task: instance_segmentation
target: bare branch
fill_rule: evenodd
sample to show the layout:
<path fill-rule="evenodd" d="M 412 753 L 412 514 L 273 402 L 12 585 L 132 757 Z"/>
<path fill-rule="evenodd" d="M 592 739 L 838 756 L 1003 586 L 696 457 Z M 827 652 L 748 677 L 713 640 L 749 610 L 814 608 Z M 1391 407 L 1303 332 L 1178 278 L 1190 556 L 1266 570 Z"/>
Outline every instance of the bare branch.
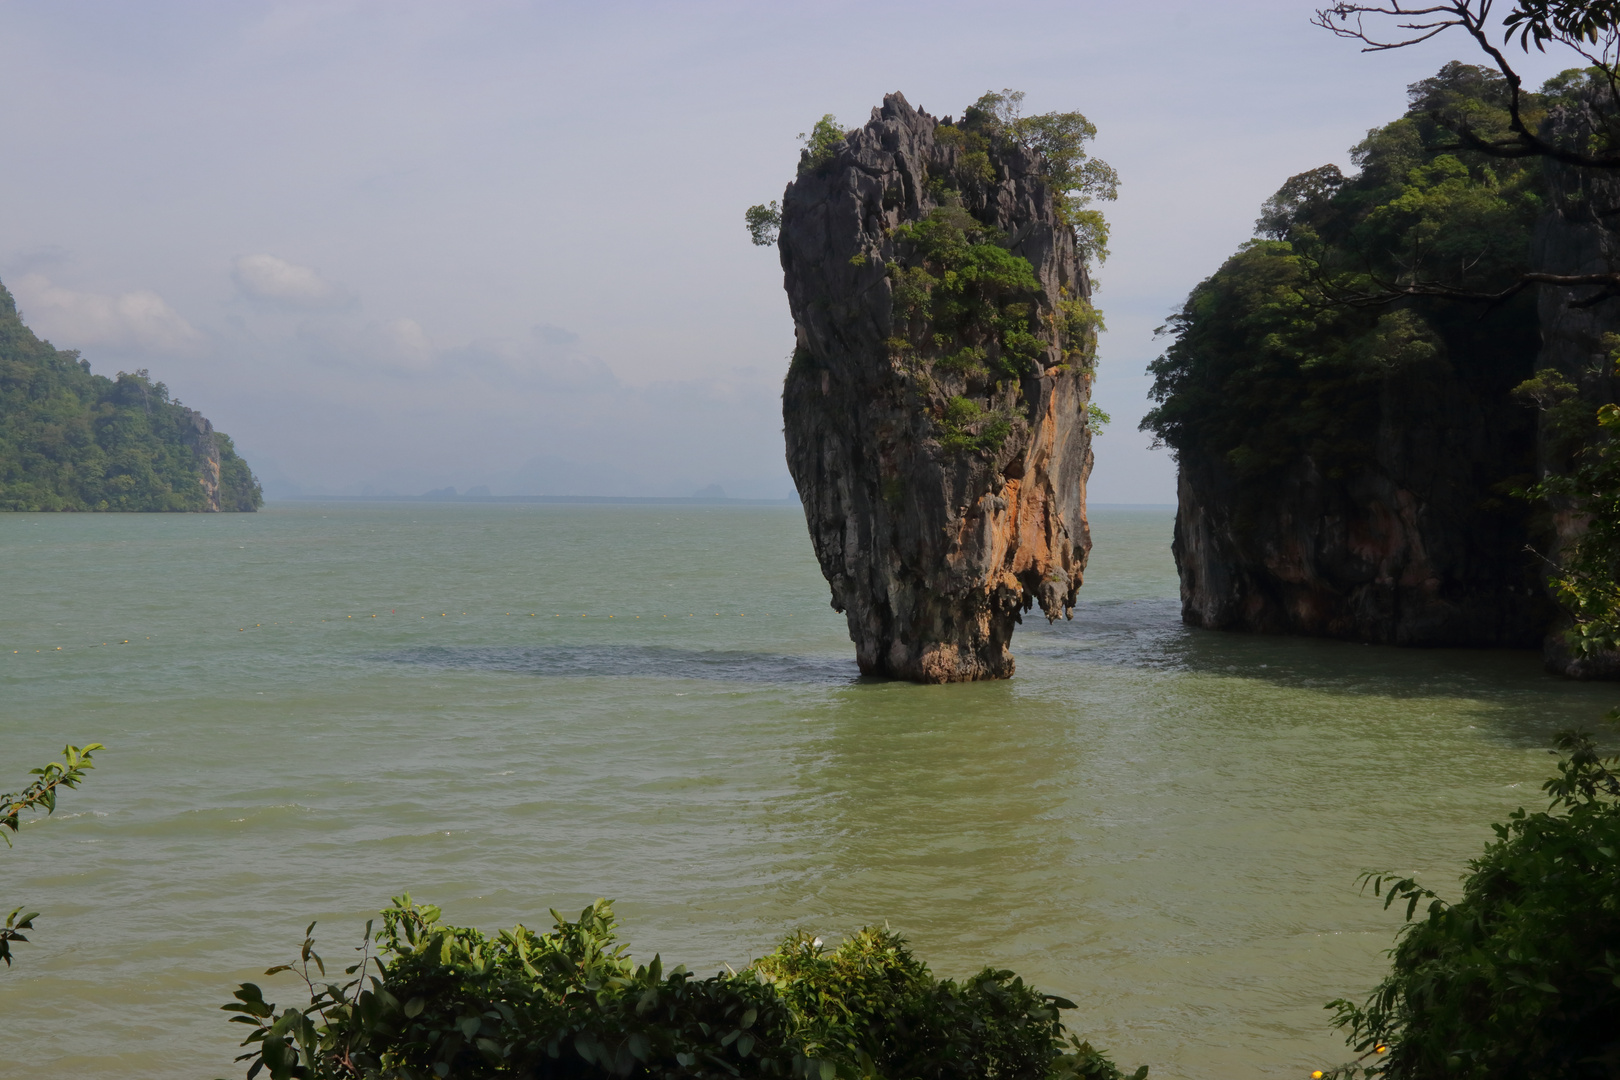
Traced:
<path fill-rule="evenodd" d="M 1508 126 L 1513 138 L 1502 140 L 1485 139 L 1472 131 L 1466 122 L 1436 115 L 1435 119 L 1451 129 L 1466 146 L 1479 152 L 1504 158 L 1544 157 L 1575 167 L 1608 171 L 1620 169 L 1620 147 L 1586 153 L 1550 143 L 1532 130 L 1524 117 L 1525 103 L 1522 79 L 1487 33 L 1494 0 L 1454 0 L 1443 4 L 1412 8 L 1397 2 L 1382 4 L 1339 3 L 1316 11 L 1311 22 L 1337 36 L 1362 42 L 1364 52 L 1386 51 L 1416 45 L 1454 27 L 1461 27 L 1488 57 L 1509 85 Z M 1532 38 L 1540 51 L 1548 40 L 1563 44 L 1601 72 L 1608 85 L 1611 113 L 1620 115 L 1620 62 L 1616 55 L 1616 32 L 1620 25 L 1606 15 L 1563 9 L 1557 5 L 1520 0 L 1507 17 L 1505 42 L 1511 40 L 1517 26 L 1521 47 L 1527 51 Z M 1367 17 L 1402 20 L 1395 28 L 1406 33 L 1385 39 L 1366 29 Z M 1597 44 L 1602 34 L 1602 48 L 1594 50 L 1582 43 Z"/>
<path fill-rule="evenodd" d="M 1363 52 L 1387 51 L 1417 44 L 1461 23 L 1456 17 L 1434 21 L 1396 24 L 1398 29 L 1412 31 L 1416 35 L 1401 40 L 1379 41 L 1368 35 L 1364 27 L 1364 16 L 1369 15 L 1421 18 L 1433 15 L 1455 15 L 1459 4 L 1444 4 L 1421 8 L 1411 8 L 1395 3 L 1386 6 L 1340 3 L 1332 7 L 1316 10 L 1312 23 L 1342 38 L 1358 40 L 1364 43 Z M 1354 28 L 1345 25 L 1352 17 L 1355 22 Z"/>

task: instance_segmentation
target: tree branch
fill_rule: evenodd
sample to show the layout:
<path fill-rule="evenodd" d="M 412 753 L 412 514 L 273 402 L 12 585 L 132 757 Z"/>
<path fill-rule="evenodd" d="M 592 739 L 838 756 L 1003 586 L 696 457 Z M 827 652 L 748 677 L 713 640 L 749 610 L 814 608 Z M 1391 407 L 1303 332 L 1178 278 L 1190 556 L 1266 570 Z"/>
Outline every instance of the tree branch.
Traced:
<path fill-rule="evenodd" d="M 1533 285 L 1540 284 L 1566 288 L 1598 287 L 1598 291 L 1592 295 L 1569 303 L 1572 308 L 1589 308 L 1608 299 L 1620 297 L 1620 273 L 1564 275 L 1541 272 L 1528 272 L 1521 275 L 1508 287 L 1494 292 L 1465 289 L 1434 281 L 1392 282 L 1371 274 L 1367 275 L 1380 289 L 1376 292 L 1357 291 L 1339 287 L 1324 279 L 1318 279 L 1318 286 L 1324 293 L 1349 306 L 1366 307 L 1381 306 L 1415 297 L 1431 297 L 1496 306 L 1506 302 Z"/>

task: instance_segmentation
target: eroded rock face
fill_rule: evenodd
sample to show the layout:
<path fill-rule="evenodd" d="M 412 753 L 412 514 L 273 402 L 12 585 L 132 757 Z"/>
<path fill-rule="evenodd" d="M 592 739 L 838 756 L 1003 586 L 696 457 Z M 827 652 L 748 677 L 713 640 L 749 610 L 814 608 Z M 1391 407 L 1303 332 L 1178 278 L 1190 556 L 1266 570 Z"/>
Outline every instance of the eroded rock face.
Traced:
<path fill-rule="evenodd" d="M 1492 492 L 1503 449 L 1493 438 L 1523 450 L 1528 433 L 1505 432 L 1466 412 L 1459 416 L 1388 418 L 1381 429 L 1375 465 L 1352 479 L 1326 479 L 1308 458 L 1301 461 L 1261 507 L 1242 507 L 1229 469 L 1220 461 L 1180 461 L 1174 552 L 1180 574 L 1184 622 L 1200 628 L 1309 635 L 1393 645 L 1536 647 L 1552 611 L 1525 551 L 1524 515 Z"/>
<path fill-rule="evenodd" d="M 1037 603 L 1048 618 L 1070 617 L 1090 549 L 1084 494 L 1092 460 L 1087 416 L 1095 335 L 1088 321 L 1090 284 L 1071 229 L 1058 220 L 1038 155 L 997 136 L 976 160 L 973 141 L 891 93 L 864 128 L 848 136 L 828 162 L 815 167 L 808 156 L 784 197 L 779 245 L 797 341 L 783 396 L 787 457 L 835 609 L 845 613 L 862 672 L 923 682 L 947 682 L 1010 677 L 1015 665 L 1007 646 L 1020 615 Z M 946 269 L 958 257 L 973 262 L 1000 285 L 966 285 Z M 986 244 L 1028 261 L 1031 281 L 1015 263 L 1003 264 Z M 940 247 L 960 232 L 965 247 Z"/>
<path fill-rule="evenodd" d="M 1534 454 L 1535 416 L 1510 391 L 1532 373 L 1536 343 L 1528 336 L 1490 361 L 1469 345 L 1478 340 L 1471 327 L 1446 324 L 1436 357 L 1422 366 L 1392 369 L 1356 388 L 1356 407 L 1368 416 L 1364 446 L 1352 459 L 1326 464 L 1301 451 L 1285 469 L 1262 484 L 1240 479 L 1225 456 L 1182 447 L 1178 454 L 1178 504 L 1173 549 L 1179 571 L 1184 623 L 1206 629 L 1295 634 L 1408 646 L 1538 647 L 1553 612 L 1530 551 L 1529 507 L 1508 492 L 1528 481 Z"/>
<path fill-rule="evenodd" d="M 199 473 L 199 482 L 205 494 L 206 502 L 202 512 L 221 512 L 221 455 L 211 422 L 198 411 L 186 409 L 191 424 L 185 431 L 183 437 L 196 456 Z"/>

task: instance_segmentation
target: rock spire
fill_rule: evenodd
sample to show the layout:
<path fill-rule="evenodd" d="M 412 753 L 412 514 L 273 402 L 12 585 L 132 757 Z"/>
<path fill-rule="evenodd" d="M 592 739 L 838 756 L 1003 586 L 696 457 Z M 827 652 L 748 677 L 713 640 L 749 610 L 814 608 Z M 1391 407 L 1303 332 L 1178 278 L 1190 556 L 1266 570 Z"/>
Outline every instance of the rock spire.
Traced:
<path fill-rule="evenodd" d="M 862 673 L 933 683 L 1010 677 L 1015 669 L 1008 645 L 1015 624 L 1037 603 L 1048 618 L 1070 617 L 1090 549 L 1084 494 L 1092 462 L 1088 417 L 1096 328 L 1084 258 L 1045 178 L 1042 157 L 992 125 L 938 121 L 893 93 L 865 126 L 817 153 L 807 150 L 783 200 L 779 248 L 797 339 L 783 397 L 787 457 L 834 607 L 846 615 Z"/>

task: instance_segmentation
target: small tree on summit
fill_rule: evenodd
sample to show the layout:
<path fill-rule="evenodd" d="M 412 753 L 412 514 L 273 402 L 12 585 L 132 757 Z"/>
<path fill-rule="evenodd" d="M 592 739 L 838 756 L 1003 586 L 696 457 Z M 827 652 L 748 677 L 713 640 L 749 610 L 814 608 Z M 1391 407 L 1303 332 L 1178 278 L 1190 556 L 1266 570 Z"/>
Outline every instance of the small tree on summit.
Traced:
<path fill-rule="evenodd" d="M 837 145 L 844 139 L 846 132 L 832 113 L 822 115 L 808 133 L 800 132 L 798 138 L 805 148 L 799 167 L 801 175 L 828 163 L 835 156 Z M 745 213 L 745 221 L 752 243 L 757 246 L 770 246 L 776 244 L 781 222 L 780 204 L 774 200 L 769 203 L 750 206 Z"/>

